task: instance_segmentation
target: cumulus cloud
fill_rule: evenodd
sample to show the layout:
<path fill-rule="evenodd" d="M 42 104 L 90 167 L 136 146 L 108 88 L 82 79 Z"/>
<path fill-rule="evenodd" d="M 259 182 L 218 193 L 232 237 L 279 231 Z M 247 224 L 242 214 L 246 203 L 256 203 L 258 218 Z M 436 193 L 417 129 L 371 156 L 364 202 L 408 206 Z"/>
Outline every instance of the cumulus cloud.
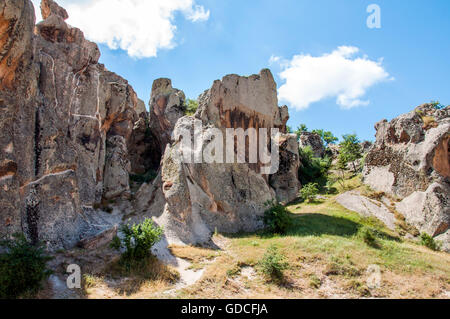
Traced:
<path fill-rule="evenodd" d="M 336 98 L 336 103 L 344 109 L 348 109 L 360 106 L 368 105 L 370 101 L 364 98 L 368 89 L 374 85 L 380 82 L 392 79 L 382 66 L 382 59 L 375 61 L 371 60 L 366 56 L 357 56 L 359 49 L 351 46 L 341 46 L 332 52 L 324 55 L 315 57 L 310 55 L 303 54 L 294 56 L 291 60 L 283 62 L 281 65 L 282 70 L 279 75 L 285 82 L 279 89 L 279 98 L 299 110 L 308 108 L 312 103 L 320 101 L 327 98 Z M 272 57 L 270 61 L 272 63 L 281 60 Z"/>
<path fill-rule="evenodd" d="M 131 56 L 136 58 L 155 57 L 160 49 L 170 49 L 175 47 L 175 33 L 177 28 L 174 22 L 175 13 L 179 12 L 185 16 L 189 21 L 196 22 L 208 20 L 211 12 L 200 5 L 195 4 L 195 0 L 86 0 L 82 1 L 68 0 L 57 1 L 67 9 L 70 17 L 68 23 L 81 29 L 85 34 L 87 38 L 95 42 L 107 44 L 112 49 L 123 49 Z M 38 21 L 40 20 L 39 7 L 40 0 L 32 0 L 36 8 Z"/>

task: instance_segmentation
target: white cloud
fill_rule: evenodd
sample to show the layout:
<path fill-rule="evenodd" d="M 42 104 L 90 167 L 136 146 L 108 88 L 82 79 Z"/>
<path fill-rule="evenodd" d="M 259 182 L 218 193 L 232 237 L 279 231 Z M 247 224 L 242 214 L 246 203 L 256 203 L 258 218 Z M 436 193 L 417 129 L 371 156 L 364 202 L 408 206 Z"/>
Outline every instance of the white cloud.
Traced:
<path fill-rule="evenodd" d="M 177 28 L 174 22 L 174 17 L 177 12 L 182 13 L 188 20 L 195 22 L 209 20 L 210 11 L 199 5 L 195 5 L 195 0 L 86 0 L 82 1 L 68 0 L 57 1 L 70 13 L 68 23 L 81 29 L 85 34 L 87 38 L 95 42 L 107 44 L 112 49 L 124 49 L 130 56 L 138 58 L 149 57 L 155 57 L 160 49 L 170 49 L 176 46 L 175 39 L 175 32 Z M 38 12 L 40 0 L 32 0 Z M 38 22 L 41 16 L 37 11 Z"/>
<path fill-rule="evenodd" d="M 367 105 L 371 102 L 364 98 L 368 89 L 374 85 L 380 82 L 392 79 L 382 66 L 382 59 L 375 61 L 370 60 L 367 56 L 357 57 L 358 48 L 349 46 L 341 46 L 332 52 L 321 56 L 315 57 L 303 54 L 294 56 L 291 60 L 286 63 L 280 64 L 283 70 L 279 75 L 285 82 L 279 89 L 279 98 L 299 110 L 308 108 L 312 103 L 320 101 L 327 98 L 336 98 L 336 103 L 346 109 Z M 270 62 L 275 62 L 272 57 Z"/>

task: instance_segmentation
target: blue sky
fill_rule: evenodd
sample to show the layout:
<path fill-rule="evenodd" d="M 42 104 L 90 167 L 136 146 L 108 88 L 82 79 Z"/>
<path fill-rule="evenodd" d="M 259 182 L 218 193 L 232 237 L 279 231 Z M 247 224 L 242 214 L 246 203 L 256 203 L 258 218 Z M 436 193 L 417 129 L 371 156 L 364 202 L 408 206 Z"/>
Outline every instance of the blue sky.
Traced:
<path fill-rule="evenodd" d="M 337 136 L 348 133 L 357 133 L 361 139 L 374 140 L 374 124 L 384 118 L 390 119 L 409 110 L 422 103 L 437 100 L 450 105 L 450 1 L 446 0 L 374 0 L 370 1 L 356 0 L 240 0 L 178 0 L 187 2 L 167 10 L 173 10 L 164 18 L 177 28 L 162 32 L 173 32 L 169 42 L 156 48 L 156 57 L 130 57 L 128 52 L 121 49 L 113 50 L 105 44 L 99 44 L 102 54 L 100 62 L 129 81 L 143 100 L 148 102 L 153 80 L 160 77 L 171 77 L 174 87 L 184 90 L 188 97 L 195 98 L 212 84 L 214 80 L 231 73 L 246 75 L 257 73 L 263 68 L 271 68 L 279 87 L 285 84 L 279 73 L 286 69 L 286 64 L 269 63 L 270 57 L 279 57 L 279 61 L 290 63 L 295 55 L 319 57 L 332 53 L 342 46 L 358 48 L 359 52 L 349 60 L 361 58 L 380 66 L 386 73 L 365 87 L 363 94 L 359 97 L 364 103 L 357 107 L 347 108 L 338 105 L 336 96 L 322 98 L 302 109 L 295 108 L 284 101 L 279 102 L 290 107 L 290 126 L 295 127 L 304 122 L 310 129 L 322 128 L 330 130 Z M 366 24 L 368 4 L 377 3 L 381 9 L 381 29 L 369 29 Z M 70 5 L 89 2 L 89 0 L 77 1 L 58 1 L 65 5 L 71 15 Z M 89 37 L 89 26 L 77 19 L 82 26 L 69 21 L 83 30 Z M 159 23 L 135 27 L 148 27 L 150 34 L 159 28 Z M 342 80 L 333 79 L 345 87 L 347 78 Z M 134 30 L 123 29 L 124 34 L 134 34 Z M 319 81 L 323 78 L 321 74 L 314 74 Z M 77 15 L 77 8 L 73 6 L 72 11 Z M 147 37 L 136 41 L 146 42 Z M 95 35 L 99 40 L 104 34 Z M 295 89 L 295 81 L 289 85 Z M 140 19 L 146 19 L 144 12 Z"/>

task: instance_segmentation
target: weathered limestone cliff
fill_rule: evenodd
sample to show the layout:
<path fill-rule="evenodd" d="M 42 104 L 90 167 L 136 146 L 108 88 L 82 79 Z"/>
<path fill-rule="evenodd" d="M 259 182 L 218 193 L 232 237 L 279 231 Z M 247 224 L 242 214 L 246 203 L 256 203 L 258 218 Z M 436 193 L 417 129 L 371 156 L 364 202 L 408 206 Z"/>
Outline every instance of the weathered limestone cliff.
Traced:
<path fill-rule="evenodd" d="M 0 234 L 7 234 L 22 231 L 33 241 L 45 241 L 50 248 L 71 247 L 88 234 L 100 230 L 103 225 L 95 225 L 89 220 L 94 206 L 104 199 L 125 196 L 129 193 L 128 175 L 132 169 L 128 153 L 135 123 L 145 108 L 127 82 L 98 63 L 100 53 L 97 45 L 86 40 L 81 31 L 68 25 L 64 20 L 68 18 L 67 12 L 51 0 L 43 0 L 41 6 L 43 21 L 36 25 L 33 6 L 29 0 L 4 0 L 0 18 L 1 39 L 0 72 L 0 129 L 4 132 L 0 138 L 1 155 L 0 168 L 1 205 Z"/>
<path fill-rule="evenodd" d="M 371 149 L 367 156 L 364 171 L 364 182 L 377 191 L 382 191 L 402 200 L 395 206 L 397 210 L 405 216 L 407 222 L 415 226 L 421 231 L 434 236 L 439 236 L 449 244 L 448 237 L 450 222 L 450 107 L 439 110 L 428 104 L 424 104 L 409 113 L 400 116 L 389 122 L 385 120 L 376 125 L 377 133 L 375 145 Z"/>

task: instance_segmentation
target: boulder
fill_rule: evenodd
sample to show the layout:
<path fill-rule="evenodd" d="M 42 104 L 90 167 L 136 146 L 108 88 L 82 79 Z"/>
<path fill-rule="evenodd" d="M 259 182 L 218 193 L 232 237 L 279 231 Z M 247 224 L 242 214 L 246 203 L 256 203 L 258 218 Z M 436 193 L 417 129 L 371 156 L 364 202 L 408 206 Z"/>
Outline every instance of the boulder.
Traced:
<path fill-rule="evenodd" d="M 391 230 L 395 230 L 396 226 L 396 219 L 393 213 L 382 203 L 371 199 L 361 195 L 360 191 L 350 191 L 336 197 L 336 202 L 344 207 L 349 210 L 354 211 L 366 217 L 374 217 L 380 220 Z"/>
<path fill-rule="evenodd" d="M 325 155 L 325 148 L 321 136 L 316 133 L 307 132 L 303 132 L 300 136 L 299 141 L 300 147 L 303 148 L 307 147 L 311 147 L 312 150 L 314 154 L 314 157 L 321 158 Z"/>
<path fill-rule="evenodd" d="M 397 206 L 397 210 L 405 216 L 407 222 L 418 228 L 422 232 L 435 236 L 445 233 L 448 229 L 450 218 L 449 204 L 450 162 L 449 148 L 450 144 L 450 107 L 439 110 L 430 104 L 425 104 L 418 107 L 413 111 L 395 118 L 390 122 L 383 120 L 376 125 L 377 132 L 376 141 L 367 154 L 363 174 L 364 183 L 368 184 L 372 189 L 384 192 L 398 198 L 400 202 Z"/>

